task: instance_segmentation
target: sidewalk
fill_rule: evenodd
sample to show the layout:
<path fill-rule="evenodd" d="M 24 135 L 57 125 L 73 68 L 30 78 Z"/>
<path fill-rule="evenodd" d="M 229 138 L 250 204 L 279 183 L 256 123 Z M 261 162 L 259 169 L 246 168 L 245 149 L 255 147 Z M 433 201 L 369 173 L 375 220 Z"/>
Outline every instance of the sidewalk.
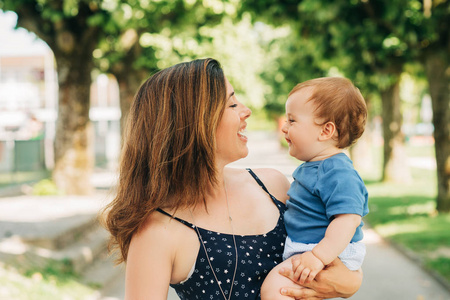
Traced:
<path fill-rule="evenodd" d="M 359 291 L 350 299 L 363 300 L 395 299 L 400 300 L 450 300 L 450 292 L 411 260 L 384 241 L 372 230 L 366 226 L 364 242 L 367 246 L 367 255 L 363 266 L 364 278 L 363 284 Z M 54 234 L 70 223 L 75 216 L 81 217 L 93 215 L 108 199 L 107 193 L 102 192 L 90 198 L 64 197 L 63 201 L 49 197 L 38 198 L 27 196 L 0 198 L 0 241 L 7 236 L 13 234 L 20 234 L 31 239 L 37 239 L 44 235 Z M 256 168 L 268 167 L 278 169 L 291 180 L 291 174 L 299 163 L 287 155 L 287 150 L 280 147 L 275 134 L 257 132 L 249 134 L 249 144 L 250 153 L 248 157 L 230 165 L 232 167 L 247 168 L 245 167 Z M 102 289 L 102 300 L 122 300 L 124 296 L 124 272 Z M 114 182 L 115 174 L 107 173 L 96 173 L 91 180 L 99 188 L 106 189 Z M 167 300 L 174 300 L 179 299 L 171 289 Z M 54 220 L 64 220 L 65 224 L 55 224 Z"/>

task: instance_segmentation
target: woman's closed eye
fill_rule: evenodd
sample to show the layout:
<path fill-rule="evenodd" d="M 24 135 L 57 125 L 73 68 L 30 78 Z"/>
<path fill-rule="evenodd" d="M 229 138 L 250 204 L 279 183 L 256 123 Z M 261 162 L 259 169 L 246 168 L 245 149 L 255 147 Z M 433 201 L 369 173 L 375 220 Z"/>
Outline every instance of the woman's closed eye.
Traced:
<path fill-rule="evenodd" d="M 238 104 L 233 104 L 228 107 L 234 108 L 238 106 Z"/>

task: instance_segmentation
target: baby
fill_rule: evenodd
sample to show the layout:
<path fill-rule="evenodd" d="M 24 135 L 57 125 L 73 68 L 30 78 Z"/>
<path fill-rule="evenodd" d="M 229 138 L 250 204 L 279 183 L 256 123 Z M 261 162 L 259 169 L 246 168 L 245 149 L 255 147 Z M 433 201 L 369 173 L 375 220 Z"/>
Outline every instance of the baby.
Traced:
<path fill-rule="evenodd" d="M 261 299 L 292 299 L 280 294 L 280 288 L 286 285 L 286 279 L 276 271 L 281 267 L 292 268 L 296 279 L 301 284 L 311 282 L 322 269 L 338 257 L 351 270 L 360 270 L 365 254 L 365 246 L 361 241 L 363 237 L 361 218 L 368 213 L 368 194 L 362 179 L 354 168 L 352 162 L 342 151 L 353 144 L 363 134 L 367 116 L 367 110 L 364 99 L 359 91 L 348 79 L 336 77 L 327 77 L 314 79 L 298 84 L 290 93 L 286 103 L 286 111 L 287 121 L 282 130 L 289 145 L 290 155 L 304 162 L 293 173 L 294 180 L 288 192 L 289 198 L 285 215 L 285 224 L 288 235 L 283 256 L 285 261 L 269 274 L 265 280 L 261 292 Z"/>

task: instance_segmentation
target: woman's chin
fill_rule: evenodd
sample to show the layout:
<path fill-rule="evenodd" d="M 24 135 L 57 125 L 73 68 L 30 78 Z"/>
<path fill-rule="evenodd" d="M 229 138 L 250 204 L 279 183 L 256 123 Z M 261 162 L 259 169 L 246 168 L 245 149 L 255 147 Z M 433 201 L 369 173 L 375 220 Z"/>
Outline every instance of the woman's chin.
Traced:
<path fill-rule="evenodd" d="M 243 157 L 242 155 L 241 159 L 247 157 L 249 153 L 249 151 L 247 147 L 246 148 L 244 152 L 243 150 Z"/>
<path fill-rule="evenodd" d="M 238 161 L 247 157 L 249 153 L 249 151 L 247 147 L 246 149 L 239 152 L 239 156 L 235 156 L 237 157 L 232 161 L 229 163 L 232 163 Z"/>

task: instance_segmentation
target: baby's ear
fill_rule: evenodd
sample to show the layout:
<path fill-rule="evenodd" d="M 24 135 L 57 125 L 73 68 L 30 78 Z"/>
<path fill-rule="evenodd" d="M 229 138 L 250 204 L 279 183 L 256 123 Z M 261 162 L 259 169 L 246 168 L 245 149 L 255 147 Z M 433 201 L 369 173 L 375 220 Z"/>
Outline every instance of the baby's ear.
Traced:
<path fill-rule="evenodd" d="M 322 126 L 322 130 L 320 134 L 319 139 L 321 141 L 325 141 L 330 139 L 337 135 L 337 130 L 336 125 L 332 122 L 328 122 L 323 125 Z"/>

